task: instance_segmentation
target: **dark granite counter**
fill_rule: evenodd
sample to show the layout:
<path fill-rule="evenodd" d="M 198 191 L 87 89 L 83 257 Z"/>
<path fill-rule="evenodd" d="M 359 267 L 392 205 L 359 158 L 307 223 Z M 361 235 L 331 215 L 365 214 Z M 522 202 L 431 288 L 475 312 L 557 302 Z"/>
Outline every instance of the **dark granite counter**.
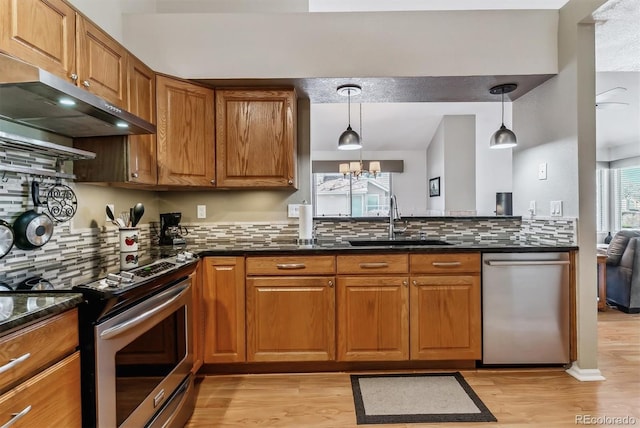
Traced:
<path fill-rule="evenodd" d="M 15 293 L 10 291 L 0 293 L 0 335 L 13 329 L 27 324 L 65 311 L 73 308 L 83 301 L 82 294 L 70 292 L 38 292 L 34 293 L 24 292 Z"/>
<path fill-rule="evenodd" d="M 220 256 L 277 255 L 296 253 L 310 255 L 317 254 L 345 254 L 410 252 L 414 253 L 441 253 L 474 252 L 492 253 L 501 252 L 509 253 L 516 252 L 549 252 L 577 250 L 578 246 L 570 245 L 557 245 L 541 243 L 526 243 L 514 241 L 508 241 L 464 242 L 449 239 L 445 240 L 449 245 L 391 245 L 353 246 L 347 242 L 329 241 L 322 241 L 309 245 L 300 245 L 291 241 L 255 242 L 249 241 L 230 244 L 218 244 L 191 246 L 187 249 L 197 254 L 201 257 Z"/>

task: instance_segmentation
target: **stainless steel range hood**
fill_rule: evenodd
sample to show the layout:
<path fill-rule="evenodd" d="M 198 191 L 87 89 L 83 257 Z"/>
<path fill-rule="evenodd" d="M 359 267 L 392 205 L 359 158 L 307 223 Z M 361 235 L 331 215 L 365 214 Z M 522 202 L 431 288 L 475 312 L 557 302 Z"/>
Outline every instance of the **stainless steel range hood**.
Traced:
<path fill-rule="evenodd" d="M 70 137 L 83 137 L 146 134 L 156 133 L 156 129 L 154 125 L 46 71 L 6 55 L 0 53 L 0 117 L 20 124 Z"/>

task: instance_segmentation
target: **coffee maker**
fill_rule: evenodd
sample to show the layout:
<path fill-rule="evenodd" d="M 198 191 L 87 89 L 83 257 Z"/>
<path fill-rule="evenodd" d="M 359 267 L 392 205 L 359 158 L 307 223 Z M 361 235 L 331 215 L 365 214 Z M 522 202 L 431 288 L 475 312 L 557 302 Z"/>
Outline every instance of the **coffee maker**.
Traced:
<path fill-rule="evenodd" d="M 164 213 L 160 214 L 160 245 L 184 245 L 186 242 L 185 238 L 180 234 L 184 229 L 185 233 L 187 229 L 180 226 L 181 214 L 180 212 L 175 212 L 171 213 Z"/>

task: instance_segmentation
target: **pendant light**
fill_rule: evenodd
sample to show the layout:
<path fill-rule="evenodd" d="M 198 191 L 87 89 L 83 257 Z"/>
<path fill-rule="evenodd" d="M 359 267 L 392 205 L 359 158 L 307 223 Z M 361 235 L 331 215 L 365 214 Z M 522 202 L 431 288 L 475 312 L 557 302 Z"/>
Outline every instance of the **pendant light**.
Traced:
<path fill-rule="evenodd" d="M 350 99 L 351 95 L 357 95 L 361 93 L 361 87 L 356 85 L 343 85 L 337 88 L 337 92 L 339 95 L 348 97 L 348 127 L 340 136 L 338 142 L 338 150 L 354 150 L 361 149 L 362 146 L 360 142 L 360 138 L 357 132 L 353 131 L 350 124 Z"/>
<path fill-rule="evenodd" d="M 380 161 L 370 161 L 368 170 L 364 169 L 362 157 L 362 150 L 360 150 L 360 161 L 352 161 L 348 163 L 343 163 L 339 164 L 339 172 L 346 178 L 349 174 L 357 179 L 362 175 L 365 174 L 373 175 L 375 179 L 381 171 Z M 361 102 L 359 110 L 360 114 L 360 148 L 362 148 L 363 135 L 362 106 Z"/>
<path fill-rule="evenodd" d="M 517 88 L 517 84 L 513 83 L 503 84 L 495 86 L 490 89 L 490 94 L 501 94 L 502 114 L 502 125 L 492 136 L 490 142 L 490 148 L 508 148 L 515 147 L 517 143 L 516 135 L 504 125 L 504 94 L 512 92 Z"/>

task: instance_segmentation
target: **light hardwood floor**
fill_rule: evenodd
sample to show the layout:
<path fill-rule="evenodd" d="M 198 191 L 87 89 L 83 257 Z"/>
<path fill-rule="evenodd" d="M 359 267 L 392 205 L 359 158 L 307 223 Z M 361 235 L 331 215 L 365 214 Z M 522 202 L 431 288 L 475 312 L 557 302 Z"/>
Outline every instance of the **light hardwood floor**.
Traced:
<path fill-rule="evenodd" d="M 635 417 L 635 426 L 640 426 L 640 314 L 631 315 L 610 309 L 599 314 L 598 329 L 599 367 L 606 380 L 599 382 L 579 382 L 559 368 L 530 370 L 498 369 L 460 370 L 462 374 L 478 395 L 497 418 L 498 423 L 395 424 L 384 427 L 433 427 L 444 426 L 448 428 L 537 426 L 542 427 L 576 427 L 576 417 Z M 324 427 L 330 428 L 357 427 L 348 372 L 311 374 L 233 375 L 207 376 L 198 383 L 198 397 L 195 411 L 187 427 Z"/>

